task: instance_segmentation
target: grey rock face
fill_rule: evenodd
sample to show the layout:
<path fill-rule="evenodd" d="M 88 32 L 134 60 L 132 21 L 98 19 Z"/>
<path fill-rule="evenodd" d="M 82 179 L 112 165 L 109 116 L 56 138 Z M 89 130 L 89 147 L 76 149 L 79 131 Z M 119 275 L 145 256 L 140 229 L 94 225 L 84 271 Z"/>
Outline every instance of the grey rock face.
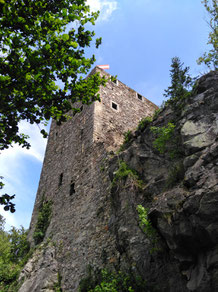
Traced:
<path fill-rule="evenodd" d="M 58 269 L 57 262 L 55 258 L 55 248 L 49 245 L 48 246 L 42 245 L 40 249 L 36 250 L 31 258 L 25 266 L 19 277 L 20 282 L 24 281 L 22 285 L 19 290 L 23 292 L 34 291 L 44 291 L 49 292 L 54 291 L 54 287 L 58 284 Z"/>
<path fill-rule="evenodd" d="M 132 216 L 125 214 L 121 208 L 115 207 L 117 231 L 117 237 L 120 245 L 123 241 L 123 234 L 120 229 L 124 224 L 127 228 L 126 232 L 125 250 L 130 266 L 134 261 L 134 256 L 139 255 L 135 265 L 140 275 L 159 291 L 195 291 L 199 292 L 218 291 L 218 264 L 217 260 L 218 238 L 218 126 L 217 102 L 218 98 L 218 72 L 212 72 L 198 80 L 197 94 L 189 99 L 183 107 L 182 112 L 170 111 L 166 108 L 153 123 L 152 126 L 164 126 L 170 121 L 176 122 L 175 136 L 179 142 L 175 146 L 180 153 L 179 158 L 170 159 L 167 152 L 161 156 L 152 145 L 154 138 L 148 127 L 143 131 L 128 150 L 121 154 L 119 159 L 123 160 L 132 168 L 136 170 L 145 183 L 143 190 L 127 190 L 128 181 L 124 182 L 122 187 L 125 191 L 116 190 L 114 196 L 119 197 L 120 203 L 115 205 L 120 206 L 131 199 Z M 152 255 L 146 253 L 149 247 L 145 239 L 140 239 L 136 248 L 129 243 L 133 231 L 135 238 L 139 232 L 128 224 L 138 215 L 133 213 L 139 203 L 149 208 L 150 219 L 159 236 L 160 250 Z M 168 150 L 173 149 L 169 141 Z M 136 222 L 132 225 L 137 229 Z M 110 167 L 114 168 L 114 161 Z M 124 255 L 120 255 L 122 259 L 124 261 Z"/>

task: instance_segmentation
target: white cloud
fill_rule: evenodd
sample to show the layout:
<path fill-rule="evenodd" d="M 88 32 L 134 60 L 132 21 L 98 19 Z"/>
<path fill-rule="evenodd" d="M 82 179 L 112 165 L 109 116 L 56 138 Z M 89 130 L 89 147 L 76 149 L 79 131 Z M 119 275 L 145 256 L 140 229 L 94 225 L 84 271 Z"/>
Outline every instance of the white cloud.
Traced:
<path fill-rule="evenodd" d="M 118 2 L 117 1 L 105 0 L 87 0 L 87 3 L 90 7 L 92 12 L 93 11 L 100 11 L 100 15 L 98 20 L 100 21 L 104 21 L 108 20 L 114 11 L 117 10 L 118 6 Z"/>
<path fill-rule="evenodd" d="M 12 202 L 16 204 L 16 212 L 12 214 L 8 211 L 6 213 L 0 205 L 0 213 L 4 216 L 6 220 L 6 224 L 5 226 L 7 230 L 12 226 L 18 227 L 21 225 L 25 226 L 27 229 L 31 215 L 33 199 L 35 195 L 36 190 L 34 190 L 37 178 L 32 180 L 32 182 L 27 179 L 32 179 L 28 172 L 27 175 L 27 165 L 33 161 L 37 162 L 42 163 L 46 146 L 47 140 L 43 138 L 37 125 L 31 125 L 24 121 L 19 124 L 19 131 L 30 136 L 28 140 L 32 146 L 29 150 L 22 147 L 18 145 L 14 145 L 8 149 L 2 151 L 0 155 L 0 176 L 4 176 L 3 182 L 5 183 L 5 187 L 3 189 L 0 194 L 7 193 L 10 195 L 16 194 L 15 201 Z M 33 169 L 31 173 L 35 173 L 35 169 Z M 38 177 L 38 173 L 36 176 Z"/>
<path fill-rule="evenodd" d="M 19 131 L 30 136 L 28 140 L 31 145 L 30 149 L 23 148 L 16 144 L 9 148 L 2 151 L 0 155 L 0 176 L 4 176 L 4 182 L 7 186 L 7 192 L 14 191 L 11 187 L 11 182 L 16 183 L 14 184 L 19 184 L 20 178 L 20 174 L 22 173 L 23 165 L 23 160 L 26 156 L 26 158 L 32 158 L 37 160 L 42 163 L 46 146 L 47 140 L 42 137 L 40 130 L 36 125 L 31 125 L 26 122 L 21 122 L 19 125 Z"/>
<path fill-rule="evenodd" d="M 42 163 L 44 155 L 47 140 L 43 138 L 40 132 L 40 128 L 37 127 L 37 125 L 32 125 L 27 122 L 23 121 L 19 124 L 19 132 L 22 133 L 27 134 L 30 138 L 27 140 L 31 143 L 31 148 L 29 149 L 23 148 L 20 146 L 16 144 L 9 148 L 1 152 L 0 158 L 1 172 L 2 170 L 2 166 L 4 169 L 4 165 L 7 169 L 7 162 L 13 160 L 13 162 L 21 155 L 29 155 L 38 160 Z"/>

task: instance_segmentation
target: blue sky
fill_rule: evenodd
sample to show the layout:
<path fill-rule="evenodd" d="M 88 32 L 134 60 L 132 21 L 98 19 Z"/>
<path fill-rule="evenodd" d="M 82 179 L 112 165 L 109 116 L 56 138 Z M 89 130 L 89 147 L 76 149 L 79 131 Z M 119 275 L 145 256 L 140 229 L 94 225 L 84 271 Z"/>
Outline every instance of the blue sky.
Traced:
<path fill-rule="evenodd" d="M 98 38 L 102 36 L 103 42 L 98 50 L 90 48 L 87 53 L 94 53 L 96 57 L 96 65 L 106 64 L 110 65 L 109 73 L 116 76 L 124 83 L 160 106 L 163 100 L 163 93 L 170 83 L 169 71 L 172 57 L 179 56 L 186 66 L 190 66 L 190 72 L 194 77 L 208 71 L 205 67 L 196 65 L 196 59 L 208 49 L 206 44 L 209 29 L 206 22 L 207 14 L 200 0 L 86 0 L 93 10 L 102 10 L 94 29 Z M 46 144 L 46 140 L 41 137 L 37 126 L 31 126 L 23 122 L 20 130 L 30 134 L 31 150 L 26 150 L 17 146 L 4 151 L 0 154 L 0 168 L 6 185 L 4 191 L 16 195 L 16 213 L 5 212 L 0 207 L 0 212 L 6 219 L 6 229 L 13 225 L 17 227 L 21 225 L 28 229 L 37 188 Z"/>

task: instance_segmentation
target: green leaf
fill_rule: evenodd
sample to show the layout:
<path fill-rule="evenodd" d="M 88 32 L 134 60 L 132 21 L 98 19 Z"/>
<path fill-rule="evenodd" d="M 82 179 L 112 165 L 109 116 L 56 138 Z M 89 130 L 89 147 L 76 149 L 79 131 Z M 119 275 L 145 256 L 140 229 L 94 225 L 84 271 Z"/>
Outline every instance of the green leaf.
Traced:
<path fill-rule="evenodd" d="M 52 47 L 48 44 L 46 44 L 45 47 L 46 50 L 48 50 Z"/>
<path fill-rule="evenodd" d="M 78 47 L 78 43 L 76 42 L 71 42 L 71 46 L 74 48 L 77 48 Z"/>
<path fill-rule="evenodd" d="M 64 41 L 68 41 L 69 39 L 69 35 L 68 34 L 64 34 L 63 33 L 62 38 Z"/>

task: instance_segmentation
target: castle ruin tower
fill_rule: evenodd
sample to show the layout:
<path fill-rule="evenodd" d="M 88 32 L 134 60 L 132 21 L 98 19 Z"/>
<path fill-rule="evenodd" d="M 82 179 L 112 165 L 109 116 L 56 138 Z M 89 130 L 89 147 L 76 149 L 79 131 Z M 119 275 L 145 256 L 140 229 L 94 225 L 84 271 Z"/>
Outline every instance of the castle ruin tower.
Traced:
<path fill-rule="evenodd" d="M 81 112 L 76 114 L 65 123 L 58 126 L 54 120 L 52 122 L 45 156 L 29 232 L 29 238 L 34 244 L 34 236 L 43 204 L 51 202 L 51 214 L 45 234 L 41 243 L 43 248 L 36 250 L 33 256 L 24 269 L 21 276 L 25 279 L 19 291 L 25 292 L 44 291 L 54 291 L 58 281 L 64 291 L 78 291 L 79 282 L 84 276 L 88 266 L 101 267 L 106 259 L 109 264 L 117 260 L 113 250 L 114 239 L 108 230 L 110 199 L 109 201 L 110 180 L 104 169 L 105 162 L 108 154 L 117 151 L 123 142 L 123 134 L 129 130 L 135 129 L 139 121 L 146 116 L 151 116 L 157 108 L 153 103 L 118 80 L 114 81 L 108 81 L 105 87 L 100 86 L 100 94 L 101 102 L 95 102 L 91 105 L 81 105 Z M 110 75 L 96 66 L 91 73 L 99 72 L 101 76 L 105 75 L 110 80 Z"/>

